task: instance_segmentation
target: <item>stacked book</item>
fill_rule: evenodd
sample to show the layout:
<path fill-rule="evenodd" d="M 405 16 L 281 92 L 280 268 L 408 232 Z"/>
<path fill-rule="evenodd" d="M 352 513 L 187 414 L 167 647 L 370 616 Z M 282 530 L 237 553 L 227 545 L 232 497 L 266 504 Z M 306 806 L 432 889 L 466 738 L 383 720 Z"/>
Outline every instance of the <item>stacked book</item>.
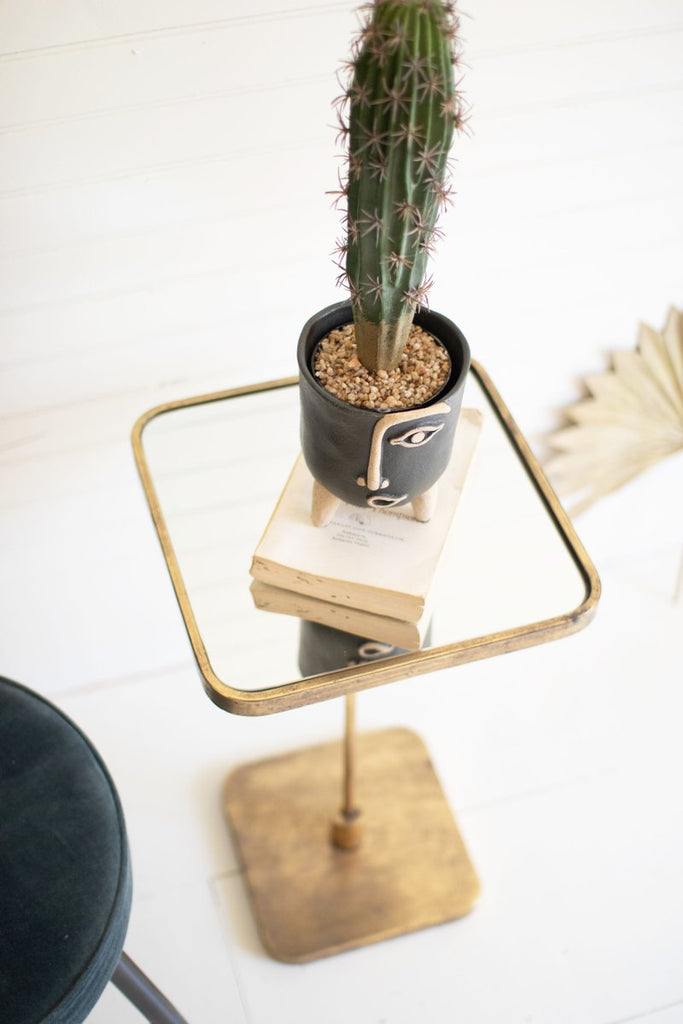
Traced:
<path fill-rule="evenodd" d="M 452 457 L 440 481 L 436 509 L 430 521 L 424 524 L 412 518 L 410 505 L 381 510 L 341 504 L 326 527 L 313 527 L 310 514 L 313 480 L 300 454 L 254 553 L 251 566 L 251 591 L 256 607 L 269 611 L 291 615 L 407 650 L 420 649 L 432 618 L 431 596 L 436 575 L 481 428 L 481 413 L 465 408 L 460 413 Z"/>

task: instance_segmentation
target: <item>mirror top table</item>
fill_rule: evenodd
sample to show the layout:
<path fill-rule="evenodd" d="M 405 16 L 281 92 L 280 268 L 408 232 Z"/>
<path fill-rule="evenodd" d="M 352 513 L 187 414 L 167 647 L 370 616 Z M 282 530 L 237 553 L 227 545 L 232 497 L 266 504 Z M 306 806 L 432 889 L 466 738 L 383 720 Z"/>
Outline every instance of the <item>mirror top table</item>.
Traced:
<path fill-rule="evenodd" d="M 143 414 L 132 431 L 135 458 L 183 618 L 207 694 L 219 707 L 236 714 L 257 715 L 278 712 L 556 639 L 576 631 L 589 622 L 601 592 L 598 575 L 530 448 L 485 370 L 475 362 L 468 377 L 463 406 L 482 411 L 482 431 L 434 585 L 434 612 L 428 641 L 422 649 L 304 677 L 298 668 L 299 619 L 256 609 L 249 590 L 251 558 L 298 454 L 298 385 L 294 377 L 167 403 Z"/>

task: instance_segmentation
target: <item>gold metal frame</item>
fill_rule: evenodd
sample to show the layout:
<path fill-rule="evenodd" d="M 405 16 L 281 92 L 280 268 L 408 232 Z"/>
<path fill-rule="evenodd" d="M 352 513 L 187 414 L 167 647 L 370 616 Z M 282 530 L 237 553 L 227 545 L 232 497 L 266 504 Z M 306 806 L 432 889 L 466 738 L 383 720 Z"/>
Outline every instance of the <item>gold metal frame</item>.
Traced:
<path fill-rule="evenodd" d="M 150 420 L 166 412 L 296 385 L 299 381 L 295 377 L 207 394 L 162 404 L 143 414 L 133 427 L 132 438 L 135 459 L 166 561 L 169 573 L 207 694 L 216 705 L 231 713 L 252 716 L 274 713 L 346 695 L 388 683 L 532 646 L 572 634 L 587 625 L 595 610 L 600 594 L 599 577 L 549 482 L 497 390 L 481 366 L 473 361 L 471 371 L 484 391 L 573 559 L 585 584 L 585 597 L 577 607 L 564 614 L 508 630 L 450 644 L 409 653 L 377 662 L 296 680 L 270 688 L 251 691 L 238 690 L 220 679 L 213 670 L 196 621 L 144 452 L 143 431 Z"/>

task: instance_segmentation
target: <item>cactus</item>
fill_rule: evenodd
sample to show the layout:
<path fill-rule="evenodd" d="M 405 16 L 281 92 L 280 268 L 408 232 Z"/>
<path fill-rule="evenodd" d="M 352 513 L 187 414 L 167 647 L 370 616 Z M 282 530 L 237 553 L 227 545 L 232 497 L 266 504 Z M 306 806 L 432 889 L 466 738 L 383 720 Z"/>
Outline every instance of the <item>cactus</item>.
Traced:
<path fill-rule="evenodd" d="M 458 21 L 451 5 L 440 0 L 377 0 L 365 7 L 368 12 L 349 63 L 350 81 L 341 98 L 340 124 L 348 149 L 347 174 L 339 192 L 346 199 L 345 240 L 340 247 L 343 274 L 350 290 L 359 360 L 370 370 L 390 370 L 399 363 L 416 309 L 424 302 L 431 282 L 425 278 L 428 259 L 438 233 L 436 223 L 439 211 L 449 202 L 448 156 L 455 129 L 463 124 L 463 112 L 453 68 L 458 62 L 455 44 Z"/>

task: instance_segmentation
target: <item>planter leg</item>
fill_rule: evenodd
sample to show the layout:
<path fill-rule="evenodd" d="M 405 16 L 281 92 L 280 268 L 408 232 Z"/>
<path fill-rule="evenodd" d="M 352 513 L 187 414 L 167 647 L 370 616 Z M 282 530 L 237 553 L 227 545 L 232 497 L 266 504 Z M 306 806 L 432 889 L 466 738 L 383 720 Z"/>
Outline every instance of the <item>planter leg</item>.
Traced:
<path fill-rule="evenodd" d="M 421 522 L 428 522 L 431 518 L 435 510 L 438 492 L 438 484 L 434 484 L 430 489 L 413 499 L 412 504 L 414 517 Z"/>
<path fill-rule="evenodd" d="M 340 502 L 339 498 L 332 494 L 317 481 L 314 481 L 313 487 L 311 515 L 314 526 L 324 526 L 328 524 Z"/>

